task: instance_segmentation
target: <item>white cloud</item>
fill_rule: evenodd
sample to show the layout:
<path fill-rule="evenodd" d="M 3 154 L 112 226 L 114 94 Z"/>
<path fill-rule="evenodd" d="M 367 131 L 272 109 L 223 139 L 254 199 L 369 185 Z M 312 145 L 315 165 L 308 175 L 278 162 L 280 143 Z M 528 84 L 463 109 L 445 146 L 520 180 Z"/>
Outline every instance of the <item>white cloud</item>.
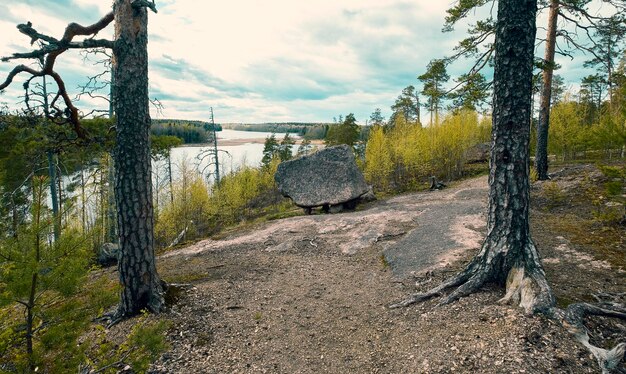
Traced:
<path fill-rule="evenodd" d="M 419 84 L 415 77 L 423 72 L 429 60 L 451 54 L 453 47 L 464 34 L 466 23 L 459 25 L 454 32 L 442 34 L 441 29 L 449 1 L 416 0 L 412 1 L 386 0 L 327 0 L 305 1 L 281 0 L 236 0 L 217 2 L 189 0 L 157 0 L 158 14 L 149 14 L 149 44 L 151 97 L 159 97 L 165 106 L 164 116 L 206 120 L 210 105 L 218 110 L 220 121 L 329 121 L 334 116 L 353 112 L 363 122 L 377 106 L 386 111 L 404 86 Z M 111 9 L 111 0 L 6 0 L 0 7 L 0 56 L 29 49 L 28 40 L 15 29 L 15 22 L 32 21 L 37 30 L 59 37 L 69 21 L 90 24 Z M 58 71 L 68 80 L 68 88 L 71 92 L 85 77 L 100 72 L 99 68 L 83 63 L 80 56 L 75 53 L 59 57 Z M 0 96 L 0 102 L 17 102 L 18 83 Z M 571 71 L 573 77 L 581 73 L 580 63 L 564 63 L 561 74 L 565 76 Z M 451 73 L 460 73 L 466 67 L 461 63 L 450 68 Z M 13 64 L 0 64 L 0 74 L 5 75 Z M 112 25 L 98 37 L 112 37 Z M 472 20 L 485 14 L 486 10 L 478 13 Z"/>

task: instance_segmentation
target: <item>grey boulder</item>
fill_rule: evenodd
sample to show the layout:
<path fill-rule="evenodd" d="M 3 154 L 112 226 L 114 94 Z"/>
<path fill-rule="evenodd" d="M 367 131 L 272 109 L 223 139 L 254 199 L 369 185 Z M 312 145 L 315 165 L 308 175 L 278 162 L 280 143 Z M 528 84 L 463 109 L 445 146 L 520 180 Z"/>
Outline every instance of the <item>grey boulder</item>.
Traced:
<path fill-rule="evenodd" d="M 465 157 L 466 163 L 470 164 L 487 162 L 489 160 L 491 147 L 491 143 L 488 142 L 484 143 L 480 143 L 473 146 L 468 149 L 465 153 Z"/>
<path fill-rule="evenodd" d="M 340 145 L 323 149 L 311 155 L 303 156 L 299 158 L 281 163 L 275 175 L 275 180 L 281 194 L 292 199 L 296 205 L 305 208 L 310 208 L 322 206 L 327 208 L 339 205 L 349 208 L 353 208 L 357 199 L 366 194 L 370 191 L 362 173 L 358 168 L 353 153 L 348 145 Z M 334 208 L 333 213 L 341 209 Z"/>
<path fill-rule="evenodd" d="M 98 264 L 104 267 L 111 266 L 117 264 L 119 255 L 119 245 L 114 243 L 104 243 L 101 247 L 98 256 L 97 260 Z"/>

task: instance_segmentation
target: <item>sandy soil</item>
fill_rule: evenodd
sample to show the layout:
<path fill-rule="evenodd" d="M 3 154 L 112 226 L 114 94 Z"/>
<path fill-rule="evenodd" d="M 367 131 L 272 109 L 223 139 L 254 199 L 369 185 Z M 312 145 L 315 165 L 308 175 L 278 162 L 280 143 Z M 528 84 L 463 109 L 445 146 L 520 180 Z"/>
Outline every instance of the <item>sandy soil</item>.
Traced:
<path fill-rule="evenodd" d="M 193 285 L 170 310 L 160 317 L 172 321 L 168 337 L 170 348 L 151 368 L 154 373 L 576 373 L 596 373 L 599 369 L 590 354 L 561 327 L 545 318 L 525 316 L 519 308 L 496 304 L 504 292 L 496 286 L 447 306 L 438 306 L 435 300 L 402 309 L 387 309 L 388 305 L 415 291 L 415 281 L 422 289 L 432 286 L 461 267 L 479 247 L 485 231 L 486 176 L 464 182 L 443 191 L 411 194 L 372 203 L 362 210 L 334 215 L 301 216 L 265 223 L 220 240 L 206 240 L 162 255 L 159 259 L 159 271 L 168 281 L 189 282 Z M 587 295 L 597 291 L 626 292 L 624 269 L 574 243 L 562 233 L 554 232 L 544 223 L 546 211 L 533 210 L 533 232 L 545 262 L 545 267 L 559 300 Z M 593 324 L 595 343 L 613 344 L 626 336 L 626 328 L 619 323 L 602 320 Z M 133 322 L 127 321 L 114 328 L 124 330 Z"/>

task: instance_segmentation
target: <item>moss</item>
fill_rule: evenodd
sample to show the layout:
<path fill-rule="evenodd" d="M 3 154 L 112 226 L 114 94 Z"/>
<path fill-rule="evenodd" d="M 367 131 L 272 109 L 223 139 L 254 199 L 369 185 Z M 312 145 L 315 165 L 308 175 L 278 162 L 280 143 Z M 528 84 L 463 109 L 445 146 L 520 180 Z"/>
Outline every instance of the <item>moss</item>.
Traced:
<path fill-rule="evenodd" d="M 624 184 L 622 181 L 610 181 L 605 184 L 607 195 L 612 196 L 617 196 L 622 194 L 622 191 Z"/>
<path fill-rule="evenodd" d="M 571 304 L 575 302 L 576 301 L 568 297 L 562 296 L 557 296 L 556 299 L 556 303 L 558 308 L 564 309 Z"/>
<path fill-rule="evenodd" d="M 607 260 L 614 268 L 626 268 L 626 253 L 623 245 L 624 235 L 623 228 L 610 226 L 597 222 L 592 219 L 585 219 L 576 214 L 555 215 L 547 216 L 544 223 L 549 231 L 555 232 L 567 238 L 572 244 L 585 250 L 591 253 L 599 260 Z"/>
<path fill-rule="evenodd" d="M 172 275 L 169 275 L 167 281 L 173 283 L 192 283 L 200 281 L 205 280 L 209 277 L 209 274 L 205 272 L 201 272 L 197 273 L 188 273 Z"/>
<path fill-rule="evenodd" d="M 385 256 L 384 253 L 381 253 L 379 257 L 379 260 L 381 264 L 384 269 L 389 269 L 390 267 L 390 265 Z"/>

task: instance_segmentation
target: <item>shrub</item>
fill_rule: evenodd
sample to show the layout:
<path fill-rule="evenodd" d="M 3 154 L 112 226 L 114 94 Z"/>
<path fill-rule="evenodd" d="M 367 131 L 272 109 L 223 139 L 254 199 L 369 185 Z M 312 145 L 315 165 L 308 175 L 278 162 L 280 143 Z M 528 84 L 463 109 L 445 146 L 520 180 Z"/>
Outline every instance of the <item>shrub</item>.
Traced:
<path fill-rule="evenodd" d="M 465 158 L 468 150 L 474 145 L 487 141 L 490 133 L 490 119 L 487 117 L 480 119 L 476 112 L 464 110 L 449 116 L 440 124 L 425 128 L 413 123 L 408 123 L 399 115 L 387 129 L 374 128 L 370 133 L 365 152 L 365 164 L 364 169 L 367 180 L 379 190 L 395 189 L 399 190 L 414 189 L 424 182 L 432 175 L 436 175 L 441 179 L 454 179 L 462 176 L 465 171 Z"/>
<path fill-rule="evenodd" d="M 548 181 L 543 186 L 543 193 L 547 201 L 546 207 L 553 208 L 560 205 L 564 203 L 566 198 L 566 195 L 558 184 L 554 181 Z"/>

